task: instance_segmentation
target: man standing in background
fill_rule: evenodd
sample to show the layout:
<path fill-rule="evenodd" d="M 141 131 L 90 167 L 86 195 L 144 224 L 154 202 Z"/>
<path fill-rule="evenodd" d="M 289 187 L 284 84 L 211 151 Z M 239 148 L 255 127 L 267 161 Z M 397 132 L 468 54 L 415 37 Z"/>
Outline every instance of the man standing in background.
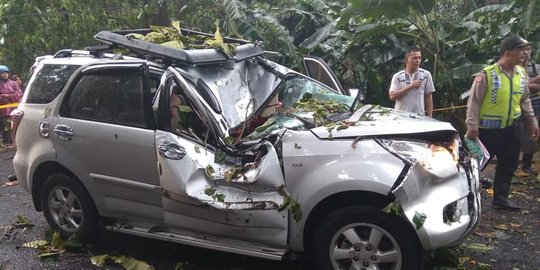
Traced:
<path fill-rule="evenodd" d="M 526 49 L 531 43 L 516 35 L 502 39 L 499 50 L 500 58 L 498 62 L 483 69 L 476 77 L 471 88 L 471 93 L 467 105 L 467 116 L 466 120 L 467 130 L 466 137 L 470 139 L 479 138 L 489 152 L 491 157 L 497 156 L 497 162 L 493 186 L 494 194 L 492 202 L 493 208 L 515 211 L 520 210 L 519 206 L 509 200 L 512 176 L 518 165 L 521 142 L 521 133 L 520 120 L 525 121 L 528 128 L 531 139 L 536 140 L 539 134 L 538 124 L 534 115 L 529 97 L 529 90 L 527 86 L 528 77 L 525 70 L 519 65 L 527 55 Z"/>
<path fill-rule="evenodd" d="M 537 123 L 540 118 L 540 75 L 537 73 L 540 72 L 540 65 L 532 63 L 530 60 L 531 56 L 531 46 L 525 47 L 527 55 L 526 57 L 520 65 L 526 69 L 529 80 L 528 87 L 531 95 L 530 98 L 532 107 L 537 120 Z M 533 158 L 537 148 L 537 140 L 532 140 L 527 134 L 523 134 L 522 145 L 522 163 L 520 168 L 515 173 L 516 176 L 521 177 L 526 177 L 532 174 L 535 175 L 539 172 L 535 171 L 532 165 Z M 525 129 L 525 126 L 522 122 L 522 133 Z"/>
<path fill-rule="evenodd" d="M 432 118 L 433 108 L 433 103 L 432 94 L 435 90 L 431 73 L 425 69 L 419 68 L 422 60 L 420 48 L 414 47 L 406 51 L 405 56 L 405 69 L 393 75 L 389 91 L 389 97 L 391 101 L 395 101 L 395 109 L 426 115 Z"/>
<path fill-rule="evenodd" d="M 22 92 L 19 86 L 16 82 L 11 80 L 9 76 L 9 68 L 4 65 L 0 65 L 0 105 L 4 105 L 12 103 L 18 103 L 22 95 Z M 4 108 L 0 110 L 0 124 L 2 139 L 2 143 L 10 148 L 12 142 L 11 133 L 9 127 L 7 126 L 9 122 L 9 116 L 13 108 Z"/>

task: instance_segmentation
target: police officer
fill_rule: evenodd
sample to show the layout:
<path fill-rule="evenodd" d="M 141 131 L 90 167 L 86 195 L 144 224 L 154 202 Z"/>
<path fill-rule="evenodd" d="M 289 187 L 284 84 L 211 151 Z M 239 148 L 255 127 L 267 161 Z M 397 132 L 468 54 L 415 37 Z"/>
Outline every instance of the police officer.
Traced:
<path fill-rule="evenodd" d="M 491 157 L 497 156 L 497 163 L 493 185 L 494 193 L 492 204 L 493 208 L 515 211 L 522 209 L 509 199 L 512 176 L 518 165 L 521 140 L 521 131 L 519 123 L 520 119 L 525 120 L 531 139 L 537 139 L 539 134 L 538 124 L 535 118 L 529 98 L 530 94 L 527 86 L 528 78 L 526 71 L 519 64 L 526 56 L 526 49 L 531 43 L 515 34 L 502 40 L 499 49 L 500 58 L 498 62 L 485 68 L 475 77 L 468 102 L 466 123 L 467 127 L 467 137 L 473 139 L 478 137 L 490 153 Z"/>

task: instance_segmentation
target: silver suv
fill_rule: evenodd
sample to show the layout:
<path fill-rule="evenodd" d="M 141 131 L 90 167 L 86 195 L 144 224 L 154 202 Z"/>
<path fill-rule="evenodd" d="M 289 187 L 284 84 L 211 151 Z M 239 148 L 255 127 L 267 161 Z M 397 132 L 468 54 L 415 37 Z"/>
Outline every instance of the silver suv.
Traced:
<path fill-rule="evenodd" d="M 64 237 L 76 234 L 89 238 L 100 228 L 206 248 L 276 260 L 288 258 L 287 254 L 308 253 L 318 269 L 420 269 L 422 252 L 459 244 L 478 225 L 480 212 L 478 164 L 462 147 L 457 132 L 449 123 L 377 106 L 363 104 L 343 91 L 326 65 L 315 58 L 306 59 L 307 71 L 325 75 L 316 80 L 266 59 L 260 46 L 248 43 L 237 45 L 235 55 L 228 55 L 214 49 L 177 50 L 110 32 L 100 32 L 95 37 L 107 45 L 82 51 L 64 50 L 53 56 L 40 58 L 18 110 L 14 112 L 17 152 L 13 162 L 22 187 L 31 193 L 36 210 L 43 211 L 48 223 Z M 107 50 L 120 47 L 134 51 L 140 58 L 106 54 Z"/>

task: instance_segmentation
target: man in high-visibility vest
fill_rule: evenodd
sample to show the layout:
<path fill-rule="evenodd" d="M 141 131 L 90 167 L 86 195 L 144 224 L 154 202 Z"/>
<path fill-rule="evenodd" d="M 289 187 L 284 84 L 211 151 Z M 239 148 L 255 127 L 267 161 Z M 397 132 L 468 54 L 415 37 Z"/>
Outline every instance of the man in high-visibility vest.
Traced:
<path fill-rule="evenodd" d="M 473 139 L 478 138 L 486 147 L 492 157 L 497 156 L 497 163 L 493 185 L 494 195 L 492 202 L 494 208 L 514 211 L 521 210 L 520 206 L 509 200 L 512 176 L 518 165 L 521 142 L 521 136 L 520 121 L 525 121 L 531 139 L 537 139 L 539 135 L 539 128 L 534 115 L 529 97 L 530 95 L 527 85 L 528 79 L 526 71 L 519 64 L 526 56 L 526 49 L 531 43 L 515 34 L 502 40 L 499 48 L 500 58 L 498 62 L 485 68 L 475 76 L 467 106 L 467 117 L 466 121 L 467 129 L 466 137 Z"/>

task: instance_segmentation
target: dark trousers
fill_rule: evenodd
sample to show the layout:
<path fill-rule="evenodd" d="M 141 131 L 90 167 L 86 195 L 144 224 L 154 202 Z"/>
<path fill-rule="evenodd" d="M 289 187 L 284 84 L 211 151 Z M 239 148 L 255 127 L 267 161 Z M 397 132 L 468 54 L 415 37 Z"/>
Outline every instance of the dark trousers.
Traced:
<path fill-rule="evenodd" d="M 0 131 L 2 138 L 2 143 L 5 144 L 11 144 L 12 140 L 11 139 L 10 129 L 6 126 L 10 123 L 8 119 L 8 116 L 0 116 L 0 126 L 1 130 Z"/>
<path fill-rule="evenodd" d="M 519 121 L 515 121 L 513 125 L 502 129 L 479 129 L 479 138 L 490 153 L 491 159 L 497 156 L 497 162 L 493 186 L 494 192 L 494 200 L 507 199 L 510 192 L 511 181 L 513 176 L 513 172 L 517 169 L 519 161 L 519 156 L 521 145 L 521 130 Z"/>

